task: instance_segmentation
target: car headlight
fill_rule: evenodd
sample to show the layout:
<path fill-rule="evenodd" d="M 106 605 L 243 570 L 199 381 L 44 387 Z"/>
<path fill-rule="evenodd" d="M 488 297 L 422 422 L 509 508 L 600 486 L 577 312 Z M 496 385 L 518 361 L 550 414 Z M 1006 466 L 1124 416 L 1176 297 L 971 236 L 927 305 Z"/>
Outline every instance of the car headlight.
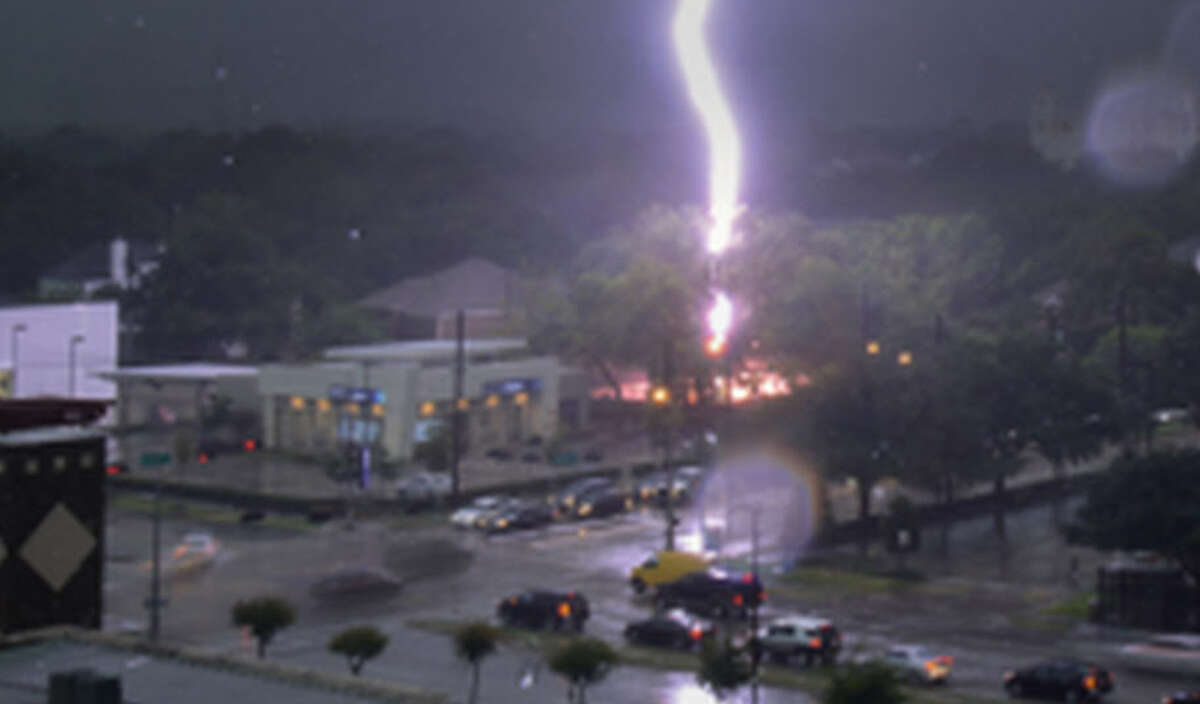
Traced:
<path fill-rule="evenodd" d="M 578 511 L 578 515 L 582 517 L 588 515 L 592 512 L 593 508 L 592 504 L 588 503 L 584 503 L 579 507 Z"/>
<path fill-rule="evenodd" d="M 502 529 L 507 527 L 509 524 L 509 520 L 502 518 L 496 521 L 495 526 Z"/>
<path fill-rule="evenodd" d="M 573 496 L 568 496 L 563 499 L 563 504 L 569 508 L 574 506 L 575 500 Z"/>

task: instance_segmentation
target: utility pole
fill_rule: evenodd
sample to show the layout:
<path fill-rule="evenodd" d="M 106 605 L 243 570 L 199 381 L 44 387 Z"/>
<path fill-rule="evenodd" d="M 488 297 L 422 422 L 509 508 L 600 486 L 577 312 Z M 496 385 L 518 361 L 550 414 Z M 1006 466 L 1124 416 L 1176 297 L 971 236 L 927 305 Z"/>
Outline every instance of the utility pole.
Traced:
<path fill-rule="evenodd" d="M 148 606 L 150 611 L 149 638 L 150 642 L 155 643 L 159 641 L 160 627 L 160 613 L 162 606 L 161 585 L 161 501 L 164 467 L 159 468 L 154 486 L 152 520 L 152 559 L 151 592 Z"/>
<path fill-rule="evenodd" d="M 752 650 L 751 657 L 752 666 L 751 679 L 751 704 L 758 704 L 759 698 L 759 666 L 761 658 L 761 645 L 759 639 L 759 609 L 760 595 L 755 595 L 751 610 L 751 638 L 750 642 Z M 756 585 L 760 585 L 761 581 L 759 577 L 759 511 L 751 508 L 751 528 L 752 572 Z"/>
<path fill-rule="evenodd" d="M 452 500 L 457 500 L 460 488 L 460 480 L 459 471 L 462 428 L 462 412 L 460 408 L 460 403 L 463 397 L 463 382 L 465 362 L 464 356 L 465 336 L 465 315 L 463 310 L 459 309 L 456 313 L 455 322 L 455 338 L 456 342 L 453 381 L 453 392 L 451 426 L 450 466 L 451 474 L 451 494 Z"/>
<path fill-rule="evenodd" d="M 666 477 L 667 486 L 665 504 L 666 527 L 665 544 L 665 549 L 672 552 L 675 548 L 675 532 L 676 520 L 674 508 L 675 471 L 671 456 L 672 435 L 671 430 L 673 404 L 671 396 L 673 392 L 672 385 L 674 353 L 672 340 L 668 339 L 664 341 L 663 356 L 663 385 L 668 391 L 668 399 L 664 409 L 663 424 L 664 447 L 663 454 L 663 467 Z"/>

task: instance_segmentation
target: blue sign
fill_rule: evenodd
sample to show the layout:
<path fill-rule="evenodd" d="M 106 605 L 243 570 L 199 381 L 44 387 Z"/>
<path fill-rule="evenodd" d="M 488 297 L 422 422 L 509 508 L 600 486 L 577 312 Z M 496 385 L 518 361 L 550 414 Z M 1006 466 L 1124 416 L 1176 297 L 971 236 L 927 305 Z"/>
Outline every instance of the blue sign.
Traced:
<path fill-rule="evenodd" d="M 484 393 L 489 394 L 512 395 L 523 392 L 528 393 L 533 393 L 541 390 L 541 383 L 540 379 L 528 378 L 523 379 L 511 379 L 491 382 L 487 382 L 483 385 Z"/>
<path fill-rule="evenodd" d="M 336 402 L 349 402 L 363 404 L 386 404 L 386 393 L 381 390 L 364 387 L 354 387 L 335 384 L 330 386 L 329 393 L 329 400 Z"/>

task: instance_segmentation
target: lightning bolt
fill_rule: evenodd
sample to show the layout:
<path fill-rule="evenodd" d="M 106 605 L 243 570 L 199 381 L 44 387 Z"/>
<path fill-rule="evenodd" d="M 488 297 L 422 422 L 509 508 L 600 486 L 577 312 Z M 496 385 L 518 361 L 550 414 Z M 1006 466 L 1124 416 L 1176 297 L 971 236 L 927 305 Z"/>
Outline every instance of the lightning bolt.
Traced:
<path fill-rule="evenodd" d="M 704 126 L 709 146 L 709 213 L 711 224 L 705 241 L 710 258 L 710 285 L 716 285 L 718 257 L 731 245 L 734 222 L 740 211 L 738 196 L 742 154 L 740 141 L 729 105 L 723 93 L 704 39 L 704 26 L 712 0 L 679 0 L 673 23 L 672 34 L 676 53 L 684 75 L 688 95 Z M 715 287 L 712 292 L 712 306 L 707 317 L 710 334 L 706 344 L 707 351 L 715 357 L 724 354 L 733 320 L 733 306 L 729 296 Z"/>
<path fill-rule="evenodd" d="M 710 149 L 709 195 L 712 224 L 707 240 L 708 252 L 718 256 L 730 245 L 733 223 L 739 212 L 738 195 L 741 160 L 741 145 L 731 111 L 720 86 L 716 71 L 704 41 L 704 25 L 712 0 L 680 0 L 673 23 L 673 39 L 678 59 L 683 71 L 688 94 L 704 125 Z"/>

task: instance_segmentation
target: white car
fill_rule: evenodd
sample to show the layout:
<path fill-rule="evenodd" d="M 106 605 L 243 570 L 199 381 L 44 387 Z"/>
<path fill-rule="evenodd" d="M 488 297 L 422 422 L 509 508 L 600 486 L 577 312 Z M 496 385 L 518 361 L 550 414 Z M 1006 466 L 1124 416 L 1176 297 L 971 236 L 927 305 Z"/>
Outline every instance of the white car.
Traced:
<path fill-rule="evenodd" d="M 219 549 L 219 545 L 213 536 L 207 533 L 189 533 L 184 535 L 180 543 L 173 548 L 168 561 L 168 569 L 173 572 L 185 572 L 209 566 L 214 562 Z"/>
<path fill-rule="evenodd" d="M 478 497 L 468 505 L 460 508 L 453 512 L 450 517 L 451 524 L 458 528 L 467 528 L 474 527 L 477 519 L 485 512 L 490 511 L 498 507 L 507 498 L 500 495 L 486 495 Z"/>
<path fill-rule="evenodd" d="M 796 615 L 780 617 L 771 621 L 759 631 L 759 638 L 764 654 L 779 662 L 786 662 L 794 658 L 803 658 L 806 665 L 811 666 L 818 661 L 829 666 L 835 662 L 842 646 L 841 636 L 837 628 L 829 620 L 817 617 Z"/>
<path fill-rule="evenodd" d="M 949 678 L 953 664 L 953 657 L 945 655 L 937 656 L 920 645 L 892 645 L 879 657 L 873 659 L 894 669 L 900 678 L 909 682 L 929 684 L 942 684 Z"/>
<path fill-rule="evenodd" d="M 395 485 L 397 497 L 407 502 L 423 504 L 439 502 L 449 496 L 452 486 L 452 480 L 448 475 L 428 472 L 419 472 L 398 480 Z"/>

